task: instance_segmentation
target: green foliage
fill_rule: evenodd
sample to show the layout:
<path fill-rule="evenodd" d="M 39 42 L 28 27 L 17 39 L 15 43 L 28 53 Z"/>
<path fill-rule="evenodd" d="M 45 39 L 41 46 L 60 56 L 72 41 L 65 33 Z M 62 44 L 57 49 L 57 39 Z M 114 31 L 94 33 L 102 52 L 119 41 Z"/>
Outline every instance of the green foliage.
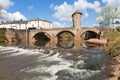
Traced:
<path fill-rule="evenodd" d="M 112 31 L 108 32 L 104 32 L 104 37 L 110 41 L 113 41 L 120 36 L 120 32 L 115 31 L 117 32 L 115 32 Z"/>
<path fill-rule="evenodd" d="M 113 17 L 118 17 L 120 15 L 120 11 L 118 7 L 113 7 L 112 5 L 108 5 L 104 7 L 103 6 L 101 12 L 98 13 L 97 18 L 98 16 L 103 18 L 104 19 L 100 19 L 99 18 L 98 23 L 104 22 L 107 22 L 106 26 L 105 25 L 103 26 L 108 27 L 110 26 L 110 19 Z"/>
<path fill-rule="evenodd" d="M 0 44 L 7 44 L 8 41 L 6 37 L 5 38 L 5 33 L 6 29 L 4 28 L 0 28 Z"/>
<path fill-rule="evenodd" d="M 5 33 L 6 29 L 4 28 L 0 28 L 0 36 L 3 36 Z"/>
<path fill-rule="evenodd" d="M 0 36 L 0 44 L 7 44 L 8 41 L 5 36 Z"/>
<path fill-rule="evenodd" d="M 115 29 L 119 32 L 120 32 L 120 26 Z"/>
<path fill-rule="evenodd" d="M 119 42 L 120 35 L 120 31 L 119 33 L 120 28 L 119 26 L 116 30 L 118 31 L 112 31 L 104 32 L 104 37 L 108 39 L 110 41 L 107 43 L 111 44 L 109 45 L 110 49 L 109 47 L 107 51 L 106 49 L 106 53 L 107 53 L 112 56 L 116 56 L 120 54 L 120 40 Z"/>
<path fill-rule="evenodd" d="M 116 56 L 120 54 L 119 50 L 120 52 L 120 41 L 119 41 L 117 42 L 109 49 L 108 53 L 112 56 Z"/>

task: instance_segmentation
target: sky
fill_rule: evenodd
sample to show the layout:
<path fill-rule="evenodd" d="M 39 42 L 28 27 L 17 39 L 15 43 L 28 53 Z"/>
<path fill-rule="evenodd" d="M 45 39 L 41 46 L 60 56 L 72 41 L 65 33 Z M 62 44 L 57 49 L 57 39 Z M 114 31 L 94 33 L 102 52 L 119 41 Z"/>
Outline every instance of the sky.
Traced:
<path fill-rule="evenodd" d="M 82 14 L 82 26 L 85 27 L 92 27 L 98 25 L 98 21 L 96 20 L 100 18 L 96 15 L 101 11 L 101 8 L 107 6 L 105 5 L 109 4 L 113 6 L 120 7 L 120 0 L 0 0 L 0 20 L 3 21 L 10 21 L 23 19 L 24 20 L 28 20 L 35 19 L 39 17 L 40 19 L 49 21 L 53 23 L 53 27 L 57 27 L 61 28 L 70 27 L 72 26 L 72 19 L 71 15 L 77 10 L 79 10 Z"/>

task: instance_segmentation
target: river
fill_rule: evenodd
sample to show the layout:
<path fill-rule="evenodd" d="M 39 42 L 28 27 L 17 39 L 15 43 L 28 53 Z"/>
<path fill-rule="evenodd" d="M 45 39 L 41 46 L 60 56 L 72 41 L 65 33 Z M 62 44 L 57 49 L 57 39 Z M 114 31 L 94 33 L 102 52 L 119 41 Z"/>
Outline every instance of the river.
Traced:
<path fill-rule="evenodd" d="M 104 53 L 101 49 L 95 48 L 94 48 L 90 50 L 75 50 L 59 48 L 53 48 L 37 47 L 23 46 L 25 47 L 15 46 L 0 46 L 0 80 L 104 80 L 104 78 L 106 78 L 110 76 L 109 72 L 105 71 L 105 67 L 109 65 L 111 61 L 111 58 Z"/>

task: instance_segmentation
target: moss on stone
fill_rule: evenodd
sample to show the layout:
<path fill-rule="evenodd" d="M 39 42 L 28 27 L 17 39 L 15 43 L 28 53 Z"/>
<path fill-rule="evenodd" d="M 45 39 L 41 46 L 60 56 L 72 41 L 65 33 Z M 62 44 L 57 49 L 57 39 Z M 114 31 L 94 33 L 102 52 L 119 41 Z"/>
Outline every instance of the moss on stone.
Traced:
<path fill-rule="evenodd" d="M 5 33 L 6 29 L 4 28 L 0 28 L 0 44 L 7 44 L 8 42 L 7 37 L 6 39 Z"/>

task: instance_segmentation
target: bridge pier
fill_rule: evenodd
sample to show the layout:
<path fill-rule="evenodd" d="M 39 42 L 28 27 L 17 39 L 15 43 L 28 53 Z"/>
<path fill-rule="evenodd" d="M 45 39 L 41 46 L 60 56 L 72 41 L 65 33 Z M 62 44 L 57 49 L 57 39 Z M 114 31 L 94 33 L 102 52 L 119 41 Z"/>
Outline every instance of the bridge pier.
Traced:
<path fill-rule="evenodd" d="M 80 35 L 80 30 L 78 29 L 77 28 L 75 32 L 74 43 L 74 48 L 72 49 L 78 49 L 82 46 L 80 44 L 81 40 Z"/>
<path fill-rule="evenodd" d="M 26 38 L 25 34 L 26 34 L 24 30 L 6 30 L 6 34 L 5 32 L 6 37 L 8 40 L 8 45 L 14 44 L 18 44 L 18 46 L 21 42 L 21 46 L 22 45 L 26 44 Z"/>
<path fill-rule="evenodd" d="M 53 48 L 57 47 L 57 42 L 58 42 L 57 38 L 55 34 L 52 34 L 51 36 L 50 45 L 51 43 L 50 47 L 55 47 Z"/>
<path fill-rule="evenodd" d="M 15 36 L 12 36 L 16 34 L 11 30 L 7 30 L 5 34 L 8 40 L 8 45 L 12 44 L 12 38 Z"/>

